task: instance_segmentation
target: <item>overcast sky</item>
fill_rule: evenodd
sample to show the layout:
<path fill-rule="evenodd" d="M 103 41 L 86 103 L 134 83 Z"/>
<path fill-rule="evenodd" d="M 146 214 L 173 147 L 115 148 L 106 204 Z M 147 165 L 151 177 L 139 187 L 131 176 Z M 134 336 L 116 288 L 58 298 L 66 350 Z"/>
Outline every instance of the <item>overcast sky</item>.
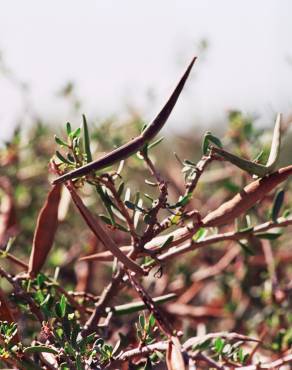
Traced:
<path fill-rule="evenodd" d="M 275 112 L 292 113 L 292 24 L 291 19 L 292 3 L 288 0 L 239 0 L 235 1 L 181 0 L 114 1 L 72 0 L 52 0 L 48 1 L 30 0 L 1 0 L 0 5 L 0 49 L 5 62 L 19 79 L 29 84 L 31 101 L 38 113 L 62 125 L 68 120 L 69 113 L 65 105 L 56 97 L 56 93 L 68 80 L 76 82 L 77 91 L 84 102 L 83 111 L 90 117 L 105 117 L 125 110 L 126 105 L 136 106 L 147 120 L 152 118 L 166 98 L 192 56 L 200 51 L 198 44 L 205 38 L 208 42 L 208 49 L 199 56 L 198 62 L 188 82 L 186 90 L 169 121 L 169 127 L 173 131 L 191 124 L 209 125 L 213 122 L 222 122 L 227 110 L 233 108 L 259 114 L 263 123 L 272 125 L 271 119 Z M 0 108 L 1 138 L 9 134 L 21 112 L 22 106 L 20 94 L 9 80 L 0 75 Z M 147 93 L 151 88 L 154 92 L 155 101 L 150 101 Z"/>

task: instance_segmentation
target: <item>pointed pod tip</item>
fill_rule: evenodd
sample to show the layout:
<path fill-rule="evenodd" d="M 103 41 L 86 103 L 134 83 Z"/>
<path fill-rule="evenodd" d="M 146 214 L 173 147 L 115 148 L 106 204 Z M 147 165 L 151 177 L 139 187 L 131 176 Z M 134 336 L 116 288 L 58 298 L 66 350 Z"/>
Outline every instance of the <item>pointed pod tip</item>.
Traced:
<path fill-rule="evenodd" d="M 190 72 L 194 64 L 197 59 L 197 56 L 194 56 L 191 61 L 187 68 L 187 69 L 185 73 L 185 75 L 188 75 Z"/>

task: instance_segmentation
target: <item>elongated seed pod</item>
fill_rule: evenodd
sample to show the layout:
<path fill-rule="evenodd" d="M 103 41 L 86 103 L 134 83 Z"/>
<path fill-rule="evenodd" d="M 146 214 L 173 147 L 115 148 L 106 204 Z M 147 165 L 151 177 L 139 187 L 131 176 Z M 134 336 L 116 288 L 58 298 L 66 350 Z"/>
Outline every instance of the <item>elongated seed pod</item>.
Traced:
<path fill-rule="evenodd" d="M 256 180 L 248 185 L 239 193 L 230 200 L 224 203 L 217 209 L 209 213 L 202 221 L 203 227 L 216 227 L 227 223 L 233 220 L 247 211 L 267 194 L 275 188 L 279 184 L 287 179 L 292 173 L 292 164 L 279 170 L 261 179 Z"/>
<path fill-rule="evenodd" d="M 95 161 L 89 163 L 81 167 L 61 176 L 53 181 L 53 184 L 61 183 L 67 180 L 83 176 L 94 170 L 100 170 L 109 166 L 110 166 L 119 161 L 126 158 L 142 149 L 145 144 L 146 144 L 154 138 L 162 128 L 166 122 L 175 105 L 187 79 L 189 75 L 196 58 L 194 57 L 168 100 L 159 113 L 140 135 L 132 140 Z"/>

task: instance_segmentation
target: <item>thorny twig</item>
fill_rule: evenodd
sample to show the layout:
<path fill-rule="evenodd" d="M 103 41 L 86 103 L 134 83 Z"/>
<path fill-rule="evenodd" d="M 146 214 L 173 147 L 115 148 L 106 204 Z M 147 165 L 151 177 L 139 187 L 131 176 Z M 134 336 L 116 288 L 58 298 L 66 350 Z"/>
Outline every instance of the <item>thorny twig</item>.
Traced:
<path fill-rule="evenodd" d="M 149 218 L 148 225 L 141 240 L 140 245 L 140 249 L 144 248 L 145 244 L 153 238 L 160 230 L 160 226 L 157 219 L 158 212 L 166 206 L 167 199 L 168 193 L 166 182 L 162 179 L 159 173 L 157 172 L 153 163 L 149 157 L 145 149 L 141 154 L 151 173 L 156 179 L 159 190 L 159 196 L 149 214 Z"/>

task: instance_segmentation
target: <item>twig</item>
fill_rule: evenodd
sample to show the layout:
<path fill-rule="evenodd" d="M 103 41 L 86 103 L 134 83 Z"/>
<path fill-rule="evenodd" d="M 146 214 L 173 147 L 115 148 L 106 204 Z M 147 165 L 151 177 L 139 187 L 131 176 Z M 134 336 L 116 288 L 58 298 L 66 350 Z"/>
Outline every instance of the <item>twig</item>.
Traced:
<path fill-rule="evenodd" d="M 240 341 L 249 342 L 247 341 L 256 342 L 260 342 L 260 340 L 252 337 L 250 337 L 233 332 L 230 333 L 226 332 L 217 332 L 215 333 L 210 333 L 202 336 L 189 338 L 185 343 L 184 341 L 183 348 L 186 350 L 190 349 L 190 348 L 195 346 L 206 341 L 206 340 L 220 338 L 225 339 L 231 341 L 235 340 L 236 341 Z"/>
<path fill-rule="evenodd" d="M 135 277 L 130 274 L 128 274 L 129 279 L 132 285 L 137 292 L 147 308 L 154 316 L 158 325 L 161 330 L 166 336 L 171 337 L 173 333 L 172 334 L 173 330 L 170 324 L 167 320 L 164 315 L 162 315 L 161 311 L 152 298 Z"/>
<path fill-rule="evenodd" d="M 98 323 L 102 315 L 104 314 L 106 306 L 109 305 L 109 301 L 116 295 L 120 288 L 120 284 L 124 275 L 124 271 L 120 268 L 116 274 L 112 279 L 112 280 L 103 291 L 98 301 L 95 305 L 95 310 L 87 321 L 83 328 L 81 333 L 82 337 L 84 337 L 90 334 L 95 331 L 96 331 Z"/>
<path fill-rule="evenodd" d="M 219 370 L 223 370 L 227 369 L 225 367 L 220 365 L 214 360 L 205 354 L 203 353 L 197 353 L 199 354 L 195 354 L 192 358 L 196 360 L 200 360 L 208 364 L 208 367 L 214 368 Z"/>
<path fill-rule="evenodd" d="M 153 163 L 149 157 L 146 150 L 140 152 L 151 173 L 156 179 L 158 185 L 159 191 L 159 196 L 154 206 L 151 210 L 149 214 L 149 223 L 140 242 L 140 249 L 143 249 L 146 243 L 149 241 L 161 231 L 157 223 L 157 216 L 160 209 L 165 208 L 168 194 L 167 186 L 165 181 L 161 177 L 159 173 L 157 172 Z"/>
<path fill-rule="evenodd" d="M 196 187 L 201 176 L 207 167 L 212 161 L 213 160 L 212 151 L 209 152 L 211 153 L 207 156 L 203 156 L 197 164 L 195 170 L 195 174 L 193 178 L 189 180 L 189 181 L 186 185 L 186 191 L 185 195 L 193 192 Z"/>
<path fill-rule="evenodd" d="M 271 370 L 275 369 L 279 369 L 280 367 L 281 366 L 287 363 L 291 363 L 292 361 L 292 353 L 291 353 L 287 355 L 274 361 L 267 363 L 262 363 L 246 366 L 241 367 L 237 367 L 236 369 L 241 370 L 256 370 L 271 369 Z"/>
<path fill-rule="evenodd" d="M 162 245 L 172 234 L 174 237 L 174 241 L 168 245 L 170 250 L 159 256 L 158 259 L 165 260 L 174 256 L 180 255 L 211 244 L 231 240 L 238 240 L 243 239 L 252 234 L 264 232 L 274 228 L 292 226 L 292 219 L 280 217 L 277 222 L 269 221 L 256 226 L 252 230 L 244 232 L 239 231 L 213 235 L 205 238 L 199 241 L 192 241 L 176 248 L 171 248 L 180 244 L 189 239 L 190 239 L 197 229 L 189 229 L 185 227 L 178 229 L 174 232 L 154 239 L 150 242 L 146 244 L 146 249 L 155 250 L 159 251 L 159 246 Z M 80 261 L 91 260 L 110 261 L 113 259 L 113 255 L 109 252 L 103 252 L 80 258 Z M 131 246 L 124 246 L 119 249 L 125 253 L 131 251 Z"/>
<path fill-rule="evenodd" d="M 276 227 L 282 227 L 292 225 L 292 219 L 281 218 L 278 223 L 270 221 L 258 226 L 254 227 L 253 231 L 242 232 L 230 232 L 216 235 L 208 237 L 201 241 L 192 241 L 183 245 L 182 246 L 170 249 L 169 251 L 157 257 L 160 262 L 171 259 L 177 256 L 194 250 L 205 246 L 210 244 L 217 243 L 222 241 L 231 240 L 238 240 L 246 238 L 251 232 L 254 234 L 258 232 L 262 232 Z M 151 266 L 156 263 L 154 260 L 153 263 L 147 266 Z"/>
<path fill-rule="evenodd" d="M 136 358 L 146 357 L 148 355 L 156 351 L 161 351 L 163 352 L 167 350 L 168 346 L 168 341 L 162 341 L 160 342 L 159 342 L 141 347 L 138 347 L 134 349 L 124 352 L 114 360 L 107 366 L 106 365 L 105 369 L 116 369 L 118 365 L 119 367 L 124 362 L 131 359 Z"/>
<path fill-rule="evenodd" d="M 10 253 L 2 252 L 2 256 L 0 253 L 0 258 L 6 258 L 17 265 L 24 268 L 26 270 L 28 269 L 28 265 L 24 262 L 16 257 Z"/>
<path fill-rule="evenodd" d="M 141 358 L 145 357 L 151 353 L 158 351 L 165 352 L 168 347 L 168 341 L 161 341 L 156 343 L 148 345 L 142 347 L 138 347 L 122 353 L 114 360 L 104 368 L 109 369 L 115 369 L 119 366 L 124 362 L 131 359 L 137 358 Z M 183 350 L 188 350 L 195 345 L 203 342 L 207 340 L 207 339 L 224 338 L 228 340 L 253 341 L 257 342 L 259 340 L 252 338 L 248 337 L 235 333 L 231 333 L 220 332 L 216 333 L 211 333 L 204 336 L 191 338 L 183 344 Z"/>

